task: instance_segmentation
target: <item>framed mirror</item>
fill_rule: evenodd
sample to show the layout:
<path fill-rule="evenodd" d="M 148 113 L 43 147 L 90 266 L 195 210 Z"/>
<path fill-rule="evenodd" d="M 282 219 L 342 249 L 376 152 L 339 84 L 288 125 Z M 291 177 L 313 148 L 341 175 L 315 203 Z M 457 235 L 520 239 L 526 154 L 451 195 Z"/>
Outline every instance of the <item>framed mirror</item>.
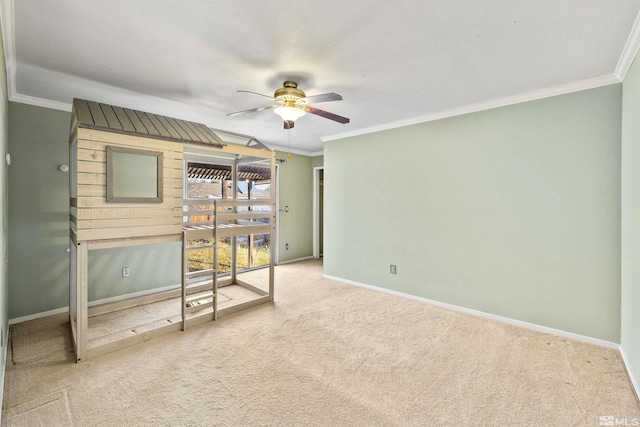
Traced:
<path fill-rule="evenodd" d="M 107 168 L 106 201 L 113 203 L 161 203 L 163 199 L 163 156 L 162 152 L 143 150 L 112 146 L 107 146 Z"/>

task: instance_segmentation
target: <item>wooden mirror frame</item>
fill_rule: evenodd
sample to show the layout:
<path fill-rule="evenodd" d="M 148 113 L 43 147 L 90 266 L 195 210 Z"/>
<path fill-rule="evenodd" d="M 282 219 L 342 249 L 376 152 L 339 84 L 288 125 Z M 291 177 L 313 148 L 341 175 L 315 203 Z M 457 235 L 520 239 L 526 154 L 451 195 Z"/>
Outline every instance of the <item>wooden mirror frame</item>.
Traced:
<path fill-rule="evenodd" d="M 110 203 L 162 203 L 163 199 L 163 153 L 157 151 L 141 150 L 123 147 L 106 146 L 107 162 L 106 201 Z M 116 153 L 121 153 L 147 157 L 156 157 L 157 172 L 155 184 L 156 190 L 156 194 L 142 194 L 138 196 L 119 196 L 120 191 L 114 187 L 114 178 L 119 166 L 115 163 Z"/>

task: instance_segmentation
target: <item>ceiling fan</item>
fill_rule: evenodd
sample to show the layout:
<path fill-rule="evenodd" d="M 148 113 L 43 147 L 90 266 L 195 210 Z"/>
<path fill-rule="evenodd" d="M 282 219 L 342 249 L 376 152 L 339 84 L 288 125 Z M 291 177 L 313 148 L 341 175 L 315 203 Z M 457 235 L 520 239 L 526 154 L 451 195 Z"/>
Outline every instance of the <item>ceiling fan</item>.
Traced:
<path fill-rule="evenodd" d="M 277 89 L 272 97 L 254 92 L 242 90 L 238 90 L 238 92 L 249 93 L 269 98 L 275 100 L 278 104 L 230 113 L 226 116 L 234 116 L 243 114 L 256 112 L 268 109 L 274 109 L 274 113 L 280 116 L 284 121 L 284 129 L 293 129 L 295 120 L 303 116 L 307 113 L 313 114 L 344 124 L 349 123 L 350 119 L 307 105 L 310 102 L 317 102 L 338 101 L 343 99 L 341 95 L 334 93 L 328 93 L 310 96 L 306 96 L 305 92 L 299 89 L 296 82 L 290 81 L 285 81 L 282 88 Z"/>

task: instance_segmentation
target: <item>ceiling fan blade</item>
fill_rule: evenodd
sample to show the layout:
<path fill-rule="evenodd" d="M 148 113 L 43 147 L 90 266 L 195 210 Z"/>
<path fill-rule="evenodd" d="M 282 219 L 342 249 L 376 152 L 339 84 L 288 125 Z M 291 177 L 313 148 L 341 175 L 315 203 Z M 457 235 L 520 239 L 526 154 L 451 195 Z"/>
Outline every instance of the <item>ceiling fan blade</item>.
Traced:
<path fill-rule="evenodd" d="M 227 116 L 234 116 L 243 114 L 256 112 L 268 109 L 276 108 L 278 106 L 276 105 L 270 105 L 270 106 L 254 108 L 254 109 L 245 110 L 236 112 L 228 113 Z"/>
<path fill-rule="evenodd" d="M 274 98 L 273 96 L 265 95 L 258 93 L 250 91 L 244 90 L 239 90 L 236 92 L 244 93 L 248 93 L 260 96 L 266 97 L 271 99 L 275 99 Z"/>
<path fill-rule="evenodd" d="M 309 106 L 307 106 L 304 108 L 306 112 L 320 116 L 340 123 L 345 124 L 350 122 L 350 119 L 345 117 L 341 116 L 322 110 Z"/>
<path fill-rule="evenodd" d="M 315 103 L 322 102 L 334 101 L 338 101 L 343 99 L 341 95 L 334 93 L 324 93 L 326 94 L 321 94 L 309 96 L 308 97 L 302 99 Z"/>

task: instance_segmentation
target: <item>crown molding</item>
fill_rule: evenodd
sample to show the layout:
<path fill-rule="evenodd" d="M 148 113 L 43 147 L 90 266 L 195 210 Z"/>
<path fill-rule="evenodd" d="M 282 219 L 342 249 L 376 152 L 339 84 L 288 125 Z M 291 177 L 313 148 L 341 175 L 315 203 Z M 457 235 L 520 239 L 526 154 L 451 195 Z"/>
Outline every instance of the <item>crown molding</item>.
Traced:
<path fill-rule="evenodd" d="M 14 0 L 0 0 L 0 9 L 2 13 L 0 23 L 1 28 L 6 67 L 7 85 L 8 100 L 10 101 L 70 112 L 72 109 L 72 104 L 63 103 L 17 93 L 16 82 L 16 62 L 15 39 L 14 8 Z"/>
<path fill-rule="evenodd" d="M 5 60 L 7 83 L 7 90 L 9 98 L 10 98 L 16 94 L 16 66 L 15 43 L 14 15 L 13 10 L 13 0 L 0 0 L 0 8 L 2 13 L 0 23 L 2 34 L 3 45 Z"/>
<path fill-rule="evenodd" d="M 640 46 L 640 11 L 636 17 L 636 18 L 626 43 L 624 47 L 617 65 L 613 74 L 621 81 L 623 81 L 635 58 Z"/>
<path fill-rule="evenodd" d="M 70 112 L 72 111 L 72 104 L 64 103 L 26 95 L 18 94 L 14 94 L 9 96 L 9 101 L 16 102 L 52 109 Z"/>
<path fill-rule="evenodd" d="M 275 145 L 266 143 L 268 144 L 264 144 L 266 145 L 273 150 L 279 152 L 284 153 L 288 153 L 302 155 L 310 157 L 314 156 L 313 152 L 305 150 L 298 149 L 280 146 Z"/>
<path fill-rule="evenodd" d="M 603 76 L 570 83 L 563 85 L 553 87 L 487 101 L 443 111 L 396 121 L 380 125 L 359 129 L 354 131 L 337 134 L 321 138 L 322 142 L 326 142 L 388 130 L 439 120 L 472 113 L 533 101 L 605 86 L 622 82 L 614 75 Z"/>

